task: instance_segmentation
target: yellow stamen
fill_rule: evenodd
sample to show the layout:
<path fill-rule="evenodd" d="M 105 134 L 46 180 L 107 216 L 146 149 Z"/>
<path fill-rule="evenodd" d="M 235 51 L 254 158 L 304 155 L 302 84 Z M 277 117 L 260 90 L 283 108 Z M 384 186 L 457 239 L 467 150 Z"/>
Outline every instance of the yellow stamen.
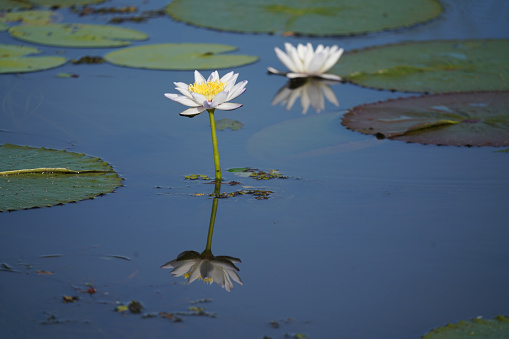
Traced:
<path fill-rule="evenodd" d="M 213 283 L 213 279 L 212 277 L 204 279 L 200 276 L 198 279 L 198 280 L 202 280 L 203 281 L 207 284 L 209 284 Z M 183 276 L 185 279 L 189 279 L 190 273 L 188 272 L 183 275 Z"/>
<path fill-rule="evenodd" d="M 198 93 L 204 95 L 208 101 L 212 101 L 213 98 L 219 93 L 224 90 L 227 83 L 223 82 L 220 80 L 216 80 L 214 81 L 206 82 L 202 82 L 196 83 L 189 85 L 188 90 L 192 92 Z"/>

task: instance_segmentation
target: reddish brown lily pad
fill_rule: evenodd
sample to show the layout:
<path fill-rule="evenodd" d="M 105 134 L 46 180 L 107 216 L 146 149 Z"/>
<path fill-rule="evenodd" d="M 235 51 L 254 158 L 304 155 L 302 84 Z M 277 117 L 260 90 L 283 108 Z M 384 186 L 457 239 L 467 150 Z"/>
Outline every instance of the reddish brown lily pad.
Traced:
<path fill-rule="evenodd" d="M 343 117 L 342 124 L 348 128 L 366 134 L 374 135 L 380 138 L 385 138 L 427 144 L 463 146 L 509 146 L 509 91 L 492 91 L 490 92 L 450 93 L 398 99 L 357 106 L 353 108 Z"/>

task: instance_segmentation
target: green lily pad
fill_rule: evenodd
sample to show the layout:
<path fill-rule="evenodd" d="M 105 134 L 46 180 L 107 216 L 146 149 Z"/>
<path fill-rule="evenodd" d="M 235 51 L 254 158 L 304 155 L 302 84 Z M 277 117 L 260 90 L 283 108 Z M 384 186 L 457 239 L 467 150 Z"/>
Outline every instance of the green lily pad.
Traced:
<path fill-rule="evenodd" d="M 46 56 L 28 57 L 24 55 L 41 53 L 41 50 L 31 47 L 14 45 L 0 44 L 0 74 L 9 73 L 29 72 L 43 70 L 60 66 L 68 60 L 64 57 L 56 56 Z"/>
<path fill-rule="evenodd" d="M 16 12 L 4 13 L 0 18 L 0 23 L 6 24 L 15 22 L 25 24 L 48 24 L 55 21 L 58 17 L 56 12 L 52 11 L 34 10 L 29 10 L 27 11 L 20 11 Z"/>
<path fill-rule="evenodd" d="M 238 130 L 242 129 L 244 125 L 243 123 L 236 120 L 232 120 L 227 118 L 223 118 L 225 119 L 221 119 L 216 122 L 216 129 L 220 130 L 224 130 L 228 128 L 232 130 Z"/>
<path fill-rule="evenodd" d="M 377 141 L 356 138 L 354 133 L 345 133 L 345 129 L 340 125 L 340 118 L 345 112 L 334 112 L 321 114 L 294 119 L 275 124 L 264 129 L 255 134 L 248 140 L 247 147 L 248 152 L 257 159 L 272 159 L 285 160 L 295 158 L 304 158 L 318 156 L 326 154 L 345 152 L 376 145 Z"/>
<path fill-rule="evenodd" d="M 509 146 L 509 91 L 501 91 L 499 92 L 487 92 L 455 93 L 431 95 L 393 100 L 370 104 L 361 105 L 353 108 L 343 117 L 342 124 L 351 129 L 366 134 L 376 135 L 377 137 L 427 144 L 463 146 Z"/>
<path fill-rule="evenodd" d="M 38 207 L 43 207 L 89 199 L 105 193 L 113 192 L 115 188 L 122 185 L 122 180 L 109 164 L 99 159 L 81 154 L 59 150 L 5 144 L 0 146 L 0 211 L 8 211 Z"/>
<path fill-rule="evenodd" d="M 106 0 L 2 0 L 0 3 L 0 11 L 15 10 L 25 9 L 29 9 L 35 6 L 52 7 L 61 7 L 82 6 L 92 4 L 98 4 L 103 2 Z"/>
<path fill-rule="evenodd" d="M 214 44 L 181 43 L 176 44 L 167 43 L 126 48 L 106 54 L 105 59 L 111 63 L 120 66 L 149 69 L 172 70 L 218 69 L 235 67 L 252 63 L 259 59 L 255 56 L 222 54 L 228 52 L 235 51 L 236 47 L 228 45 Z"/>
<path fill-rule="evenodd" d="M 440 327 L 431 331 L 422 337 L 422 339 L 461 339 L 474 338 L 478 339 L 487 338 L 509 338 L 509 318 L 500 315 L 493 319 L 488 319 L 476 318 L 470 321 L 461 321 L 455 324 L 448 324 L 445 326 Z"/>
<path fill-rule="evenodd" d="M 417 42 L 378 46 L 349 52 L 344 54 L 339 61 L 330 71 L 353 83 L 368 87 L 403 91 L 440 93 L 462 91 L 503 90 L 509 89 L 509 57 L 509 40 L 497 40 L 461 40 Z"/>
<path fill-rule="evenodd" d="M 393 0 L 380 1 L 376 0 L 361 0 L 353 1 L 339 0 L 335 1 L 325 0 L 287 0 L 243 1 L 240 6 L 238 0 L 216 0 L 212 1 L 192 0 L 174 0 L 165 9 L 166 13 L 174 19 L 198 26 L 227 31 L 255 33 L 272 33 L 283 32 L 287 34 L 326 35 L 348 35 L 366 33 L 409 26 L 428 21 L 436 17 L 443 11 L 438 1 L 433 0 L 411 0 L 407 1 Z"/>
<path fill-rule="evenodd" d="M 15 38 L 32 43 L 52 46 L 75 47 L 117 47 L 129 45 L 131 40 L 145 40 L 149 37 L 144 33 L 136 30 L 107 25 L 75 24 L 51 24 L 47 25 L 39 25 L 17 26 L 9 29 L 10 35 Z"/>

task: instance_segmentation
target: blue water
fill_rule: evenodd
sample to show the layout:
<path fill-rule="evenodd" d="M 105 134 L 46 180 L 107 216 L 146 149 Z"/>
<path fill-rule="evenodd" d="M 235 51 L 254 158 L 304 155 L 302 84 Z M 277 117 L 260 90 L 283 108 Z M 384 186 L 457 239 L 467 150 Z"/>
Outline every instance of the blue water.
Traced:
<path fill-rule="evenodd" d="M 315 38 L 241 34 L 213 31 L 182 24 L 163 16 L 144 23 L 121 24 L 148 33 L 151 39 L 134 45 L 170 42 L 209 42 L 236 45 L 240 54 L 259 55 L 259 62 L 235 69 L 241 80 L 248 79 L 247 91 L 236 100 L 245 106 L 233 112 L 216 112 L 216 119 L 227 118 L 243 122 L 243 130 L 217 132 L 224 179 L 240 181 L 244 186 L 273 191 L 268 200 L 256 200 L 251 195 L 219 200 L 212 245 L 213 254 L 240 257 L 239 274 L 244 283 L 230 291 L 198 281 L 188 285 L 159 267 L 185 250 L 204 251 L 213 201 L 207 196 L 192 196 L 196 193 L 212 193 L 214 187 L 205 181 L 188 181 L 183 176 L 195 173 L 214 176 L 208 116 L 187 119 L 177 114 L 186 108 L 163 97 L 164 92 L 174 92 L 173 81 L 192 82 L 192 72 L 131 69 L 106 64 L 65 66 L 41 72 L 0 76 L 2 105 L 0 142 L 83 152 L 109 162 L 126 181 L 113 193 L 94 199 L 55 207 L 0 213 L 0 260 L 18 272 L 0 271 L 0 337 L 9 338 L 169 337 L 174 338 L 280 338 L 300 332 L 311 338 L 418 338 L 440 325 L 481 316 L 488 318 L 509 313 L 509 258 L 507 205 L 509 201 L 509 156 L 492 148 L 439 147 L 380 140 L 350 131 L 338 123 L 330 128 L 340 141 L 313 150 L 289 150 L 285 156 L 271 156 L 270 147 L 259 136 L 268 129 L 299 121 L 310 123 L 319 116 L 311 109 L 303 116 L 299 101 L 289 110 L 270 103 L 286 79 L 266 74 L 267 66 L 283 69 L 272 49 L 285 43 L 337 44 L 348 50 L 403 41 L 439 39 L 509 38 L 509 7 L 506 1 L 450 1 L 444 1 L 444 14 L 432 22 L 407 29 L 342 38 Z M 331 86 L 340 104 L 338 108 L 326 101 L 323 115 L 340 113 L 356 105 L 412 95 L 342 84 Z M 236 176 L 225 169 L 248 166 L 265 170 L 276 169 L 290 178 L 260 181 Z M 114 49 L 73 49 L 38 46 L 48 55 L 63 51 L 68 58 L 105 54 Z M 159 317 L 158 312 L 185 312 L 192 306 L 203 307 L 215 317 L 181 315 L 182 323 Z M 114 312 L 115 307 L 135 299 L 144 305 L 143 314 L 155 314 L 151 319 L 138 314 Z M 106 23 L 105 16 L 80 17 L 62 9 L 63 22 Z M 137 4 L 141 10 L 157 9 L 161 5 L 152 1 L 109 1 L 107 7 Z M 62 79 L 54 76 L 62 72 L 79 74 L 79 78 Z M 0 43 L 21 44 L 2 32 Z M 80 296 L 76 303 L 63 303 L 62 296 Z M 235 191 L 240 187 L 223 185 L 222 191 Z M 98 291 L 94 294 L 85 293 L 91 285 Z M 212 299 L 205 303 L 193 303 L 202 299 Z M 36 271 L 52 271 L 49 276 Z"/>

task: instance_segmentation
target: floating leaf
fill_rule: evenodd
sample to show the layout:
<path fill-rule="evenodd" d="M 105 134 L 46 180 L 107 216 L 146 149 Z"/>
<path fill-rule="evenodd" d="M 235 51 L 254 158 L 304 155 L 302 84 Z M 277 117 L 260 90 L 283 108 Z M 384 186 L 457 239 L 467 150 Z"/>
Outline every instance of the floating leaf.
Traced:
<path fill-rule="evenodd" d="M 18 9 L 29 9 L 33 6 L 27 1 L 9 0 L 3 0 L 1 1 L 0 2 L 0 11 L 4 11 Z"/>
<path fill-rule="evenodd" d="M 443 9 L 436 0 L 413 0 L 409 1 L 391 0 L 380 1 L 376 0 L 339 1 L 321 0 L 286 0 L 246 1 L 239 5 L 237 0 L 217 0 L 213 1 L 191 0 L 174 0 L 165 9 L 166 13 L 175 19 L 198 26 L 227 31 L 257 33 L 268 33 L 287 32 L 283 35 L 299 34 L 318 35 L 351 35 L 409 26 L 424 22 L 437 17 Z M 212 21 L 210 14 L 215 13 Z"/>
<path fill-rule="evenodd" d="M 26 11 L 19 11 L 15 12 L 5 13 L 0 17 L 0 22 L 5 24 L 14 22 L 18 22 L 24 24 L 48 24 L 55 21 L 58 17 L 56 12 L 52 11 L 36 10 L 30 10 Z"/>
<path fill-rule="evenodd" d="M 55 56 L 44 56 L 30 57 L 24 56 L 30 54 L 37 54 L 43 52 L 36 48 L 16 45 L 0 44 L 0 74 L 11 73 L 29 72 L 43 70 L 57 67 L 65 63 L 67 59 L 63 57 Z"/>
<path fill-rule="evenodd" d="M 235 120 L 227 119 L 229 118 L 223 118 L 225 119 L 221 119 L 216 122 L 216 128 L 219 130 L 224 130 L 228 128 L 232 130 L 238 130 L 242 129 L 244 125 L 240 122 Z"/>
<path fill-rule="evenodd" d="M 509 337 L 509 318 L 500 315 L 493 319 L 488 319 L 476 318 L 470 321 L 461 321 L 455 324 L 450 324 L 434 329 L 422 337 L 424 339 L 455 339 L 478 338 L 505 338 Z"/>
<path fill-rule="evenodd" d="M 0 146 L 0 212 L 13 210 L 56 205 L 91 198 L 106 193 L 113 192 L 115 188 L 122 185 L 122 179 L 113 170 L 110 165 L 100 159 L 76 153 L 58 150 L 5 144 Z"/>
<path fill-rule="evenodd" d="M 366 134 L 375 135 L 379 138 L 385 138 L 425 144 L 464 146 L 509 146 L 509 90 L 500 92 L 481 92 L 440 94 L 392 100 L 371 104 L 362 105 L 352 108 L 343 118 L 342 124 L 351 129 Z"/>
<path fill-rule="evenodd" d="M 434 41 L 405 43 L 372 47 L 345 53 L 337 64 L 329 72 L 337 74 L 349 81 L 363 86 L 404 91 L 441 93 L 446 92 L 492 90 L 509 90 L 509 57 L 509 40 L 451 40 L 449 41 Z"/>
<path fill-rule="evenodd" d="M 170 70 L 219 69 L 225 68 L 235 67 L 252 63 L 258 60 L 257 56 L 222 54 L 223 53 L 235 51 L 236 47 L 228 45 L 216 44 L 199 44 L 191 43 L 169 44 L 160 44 L 131 47 L 108 53 L 105 57 L 105 59 L 115 65 L 138 68 Z"/>
<path fill-rule="evenodd" d="M 307 157 L 353 150 L 365 147 L 375 146 L 375 142 L 357 141 L 351 133 L 344 133 L 344 130 L 340 124 L 340 118 L 345 112 L 337 112 L 310 116 L 306 116 L 302 118 L 285 121 L 266 128 L 255 134 L 248 140 L 247 147 L 248 152 L 257 158 L 266 159 L 282 159 L 296 157 Z"/>
<path fill-rule="evenodd" d="M 0 3 L 0 10 L 2 11 L 20 9 L 29 9 L 35 6 L 52 7 L 64 7 L 79 6 L 83 6 L 91 4 L 98 4 L 103 2 L 106 0 L 2 0 Z"/>
<path fill-rule="evenodd" d="M 50 24 L 48 25 L 38 25 L 18 26 L 10 28 L 9 31 L 12 37 L 25 41 L 33 43 L 52 46 L 75 47 L 116 47 L 129 45 L 131 40 L 145 40 L 149 37 L 145 33 L 135 30 L 109 25 L 73 24 Z"/>

